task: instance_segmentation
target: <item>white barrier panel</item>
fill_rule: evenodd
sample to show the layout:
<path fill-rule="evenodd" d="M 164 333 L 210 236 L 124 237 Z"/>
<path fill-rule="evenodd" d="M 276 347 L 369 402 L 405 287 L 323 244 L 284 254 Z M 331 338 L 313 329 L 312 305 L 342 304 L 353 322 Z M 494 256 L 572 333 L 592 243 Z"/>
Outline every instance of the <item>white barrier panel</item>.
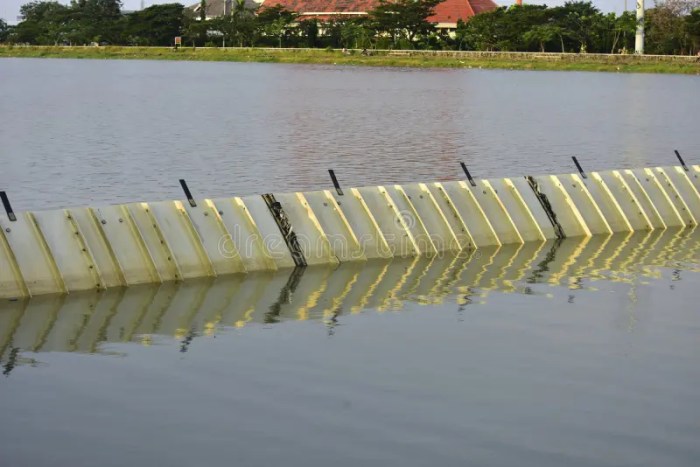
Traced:
<path fill-rule="evenodd" d="M 646 194 L 649 201 L 656 209 L 664 224 L 668 227 L 677 227 L 684 226 L 685 222 L 671 198 L 659 181 L 654 173 L 651 169 L 633 169 L 625 172 L 633 174 Z"/>
<path fill-rule="evenodd" d="M 437 202 L 426 185 L 422 183 L 410 184 L 395 187 L 396 191 L 407 198 L 406 201 L 411 206 L 424 229 L 434 249 L 439 252 L 446 251 L 460 251 L 461 247 L 456 235 L 447 219 L 446 213 L 441 210 Z"/>
<path fill-rule="evenodd" d="M 12 222 L 4 215 L 0 215 L 0 227 L 3 231 L 7 244 L 14 254 L 14 258 L 25 282 L 26 289 L 32 295 L 67 292 L 64 282 L 41 233 L 37 228 L 31 213 L 18 213 L 16 222 Z"/>
<path fill-rule="evenodd" d="M 610 171 L 597 172 L 597 177 L 602 185 L 609 191 L 612 197 L 623 212 L 633 231 L 650 230 L 654 228 L 651 221 L 627 182 L 619 171 L 614 170 Z"/>
<path fill-rule="evenodd" d="M 223 257 L 233 257 L 240 256 L 242 263 L 247 271 L 276 270 L 278 266 L 276 260 L 266 246 L 261 232 L 241 198 L 234 198 L 216 199 L 211 202 L 219 215 L 222 223 L 227 233 L 219 242 L 219 248 Z M 281 254 L 282 263 L 293 262 L 288 251 L 286 256 Z"/>
<path fill-rule="evenodd" d="M 306 199 L 304 195 L 300 193 L 282 193 L 274 195 L 276 200 L 281 204 L 284 211 L 291 224 L 300 246 L 306 261 L 308 265 L 327 264 L 337 264 L 340 260 L 331 252 L 331 246 L 321 225 Z"/>
<path fill-rule="evenodd" d="M 125 205 L 116 205 L 93 209 L 93 212 L 116 259 L 123 274 L 126 284 L 131 285 L 145 283 L 156 283 L 162 281 L 149 252 Z"/>
<path fill-rule="evenodd" d="M 379 227 L 388 246 L 393 256 L 416 256 L 420 251 L 406 225 L 402 215 L 397 208 L 393 200 L 388 194 L 384 188 L 380 187 L 372 187 L 358 188 L 357 192 L 361 197 L 369 211 Z"/>
<path fill-rule="evenodd" d="M 516 177 L 504 179 L 506 185 L 510 187 L 513 191 L 512 196 L 517 198 L 524 205 L 527 212 L 531 215 L 545 239 L 552 239 L 557 237 L 554 227 L 546 212 L 525 177 Z"/>
<path fill-rule="evenodd" d="M 628 170 L 619 171 L 620 175 L 625 181 L 628 187 L 633 194 L 641 209 L 644 211 L 650 222 L 652 229 L 663 229 L 667 227 L 661 215 L 638 179 L 632 171 Z"/>
<path fill-rule="evenodd" d="M 472 237 L 470 232 L 453 201 L 447 193 L 441 183 L 433 183 L 426 185 L 432 194 L 435 201 L 441 211 L 443 212 L 444 216 L 456 238 L 460 249 L 472 249 L 476 248 L 476 243 Z"/>
<path fill-rule="evenodd" d="M 4 228 L 0 228 L 0 297 L 5 298 L 20 298 L 29 296 L 29 290 L 26 288 L 24 279 L 18 266 L 13 252 L 6 240 L 4 232 Z"/>
<path fill-rule="evenodd" d="M 600 210 L 607 222 L 613 232 L 630 232 L 634 230 L 631 224 L 617 199 L 612 193 L 610 189 L 606 183 L 597 172 L 592 172 L 587 179 L 583 180 L 590 195 L 596 205 Z"/>
<path fill-rule="evenodd" d="M 387 196 L 391 198 L 396 208 L 400 214 L 400 218 L 406 228 L 410 233 L 417 247 L 419 254 L 426 254 L 431 255 L 438 252 L 422 219 L 416 210 L 411 201 L 399 185 L 390 185 L 385 187 L 379 187 L 380 191 L 383 189 Z"/>
<path fill-rule="evenodd" d="M 215 276 L 213 266 L 203 246 L 200 238 L 186 210 L 180 201 L 150 203 L 150 210 L 157 225 L 161 236 L 169 248 L 178 266 L 182 278 L 207 277 Z"/>
<path fill-rule="evenodd" d="M 54 211 L 39 211 L 33 213 L 34 219 L 39 230 L 41 231 L 58 270 L 64 282 L 67 291 L 87 290 L 92 288 L 101 289 L 105 288 L 95 262 L 79 228 L 68 211 L 58 210 Z"/>
<path fill-rule="evenodd" d="M 162 281 L 182 280 L 182 274 L 176 259 L 153 214 L 148 203 L 132 203 L 124 205 L 128 211 L 135 226 L 149 252 L 155 267 Z"/>
<path fill-rule="evenodd" d="M 566 237 L 585 236 L 591 236 L 592 234 L 584 219 L 566 190 L 557 176 L 553 175 L 539 176 L 534 178 L 538 185 L 539 191 L 547 198 L 556 217 L 557 222 L 561 227 Z"/>
<path fill-rule="evenodd" d="M 390 258 L 393 256 L 391 248 L 387 242 L 374 216 L 360 193 L 357 189 L 353 188 L 348 191 L 350 192 L 341 196 L 331 192 L 331 194 L 351 227 L 361 247 L 363 253 L 368 259 L 379 258 Z"/>
<path fill-rule="evenodd" d="M 700 196 L 689 179 L 682 167 L 657 167 L 652 170 L 670 198 L 676 209 L 685 222 L 685 225 L 691 226 L 698 225 L 698 220 L 695 213 L 700 214 Z"/>
<path fill-rule="evenodd" d="M 289 267 L 294 267 L 295 265 L 293 258 L 276 222 L 265 201 L 261 196 L 246 196 L 248 197 L 239 198 L 243 205 L 242 209 L 247 210 L 259 232 L 263 243 L 278 268 Z"/>
<path fill-rule="evenodd" d="M 508 213 L 514 224 L 517 225 L 517 229 L 523 241 L 541 241 L 547 238 L 534 215 L 510 179 L 489 179 L 482 182 L 489 186 L 499 198 L 503 206 Z M 546 223 L 551 227 L 551 222 L 547 219 Z M 528 187 L 528 191 L 532 193 L 532 189 Z M 541 205 L 538 205 L 539 210 L 542 211 Z"/>
<path fill-rule="evenodd" d="M 323 230 L 330 245 L 332 254 L 341 262 L 362 260 L 366 260 L 365 252 L 348 220 L 340 206 L 329 190 L 304 193 L 307 203 L 315 215 Z M 343 195 L 342 200 L 352 200 L 352 195 Z M 376 231 L 372 234 L 376 235 Z"/>
<path fill-rule="evenodd" d="M 466 226 L 477 248 L 486 246 L 499 245 L 502 243 L 484 209 L 475 196 L 473 191 L 468 188 L 466 183 L 462 181 L 457 181 L 453 182 L 444 182 L 438 188 L 443 188 L 446 195 L 459 213 L 463 222 Z"/>
<path fill-rule="evenodd" d="M 246 272 L 246 268 L 236 245 L 227 229 L 217 208 L 212 200 L 206 199 L 197 202 L 197 207 L 192 207 L 188 202 L 183 204 L 196 231 L 216 275 L 222 275 Z"/>
<path fill-rule="evenodd" d="M 561 184 L 561 189 L 567 193 L 569 198 L 581 215 L 583 221 L 591 234 L 611 234 L 613 231 L 602 211 L 593 198 L 579 174 L 564 174 L 557 176 Z"/>

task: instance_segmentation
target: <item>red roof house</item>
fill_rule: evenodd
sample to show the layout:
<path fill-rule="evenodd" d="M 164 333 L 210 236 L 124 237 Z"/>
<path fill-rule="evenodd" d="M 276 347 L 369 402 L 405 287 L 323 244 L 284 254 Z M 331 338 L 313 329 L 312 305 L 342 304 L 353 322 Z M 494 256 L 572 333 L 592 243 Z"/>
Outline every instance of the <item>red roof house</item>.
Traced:
<path fill-rule="evenodd" d="M 298 13 L 302 20 L 305 16 L 324 20 L 329 18 L 363 16 L 380 4 L 378 0 L 264 0 L 263 7 L 270 7 L 280 5 L 286 9 Z M 495 10 L 499 6 L 492 0 L 445 0 L 435 7 L 435 15 L 429 18 L 431 22 L 436 23 L 439 28 L 448 29 L 454 29 L 458 20 L 466 20 L 479 13 Z"/>

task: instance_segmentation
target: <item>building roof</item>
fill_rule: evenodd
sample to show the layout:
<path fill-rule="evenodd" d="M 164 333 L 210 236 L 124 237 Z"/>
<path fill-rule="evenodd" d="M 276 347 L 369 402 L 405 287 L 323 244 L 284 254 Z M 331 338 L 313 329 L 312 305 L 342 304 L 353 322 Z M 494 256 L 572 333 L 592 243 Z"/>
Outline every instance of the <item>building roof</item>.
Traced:
<path fill-rule="evenodd" d="M 269 7 L 280 5 L 303 16 L 314 17 L 320 19 L 325 19 L 333 17 L 349 17 L 363 15 L 379 5 L 379 0 L 264 0 L 263 7 Z M 465 20 L 477 14 L 488 11 L 494 10 L 499 6 L 492 0 L 445 0 L 436 6 L 434 16 L 428 18 L 430 22 L 441 24 L 456 24 L 458 20 Z"/>

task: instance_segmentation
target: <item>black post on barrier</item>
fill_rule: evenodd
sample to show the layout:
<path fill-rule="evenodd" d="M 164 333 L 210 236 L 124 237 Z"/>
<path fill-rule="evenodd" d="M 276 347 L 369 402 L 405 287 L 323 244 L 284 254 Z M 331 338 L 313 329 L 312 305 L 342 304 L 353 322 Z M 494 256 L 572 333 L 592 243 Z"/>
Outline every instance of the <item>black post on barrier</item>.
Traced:
<path fill-rule="evenodd" d="M 684 170 L 688 173 L 689 169 L 686 164 L 684 160 L 680 154 L 678 150 L 674 150 L 674 151 Z"/>
<path fill-rule="evenodd" d="M 336 176 L 334 172 L 334 170 L 330 169 L 328 171 L 338 195 L 343 196 L 344 194 L 342 188 L 341 188 Z"/>
<path fill-rule="evenodd" d="M 587 177 L 587 176 L 580 164 L 575 156 L 572 156 L 572 159 L 576 166 L 582 178 L 586 179 Z"/>
<path fill-rule="evenodd" d="M 191 193 L 185 180 L 184 179 L 180 179 L 179 181 L 182 188 L 184 192 L 191 207 L 196 207 L 197 205 Z"/>
<path fill-rule="evenodd" d="M 10 221 L 14 223 L 17 219 L 10 202 L 8 197 L 5 191 L 0 191 L 0 198 Z"/>
<path fill-rule="evenodd" d="M 462 168 L 466 175 L 468 180 L 473 187 L 477 186 L 477 185 L 470 173 L 467 167 L 464 162 L 460 162 Z"/>

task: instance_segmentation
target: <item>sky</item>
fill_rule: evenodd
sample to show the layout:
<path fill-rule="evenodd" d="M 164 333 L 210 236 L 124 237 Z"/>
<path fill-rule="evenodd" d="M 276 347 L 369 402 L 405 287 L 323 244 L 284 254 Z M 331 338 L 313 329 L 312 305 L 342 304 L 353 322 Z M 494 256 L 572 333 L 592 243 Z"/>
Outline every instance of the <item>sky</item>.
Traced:
<path fill-rule="evenodd" d="M 21 5 L 29 2 L 31 0 L 0 0 L 0 18 L 11 24 L 16 23 L 19 13 L 19 9 Z M 604 12 L 614 11 L 618 13 L 624 10 L 625 0 L 593 0 L 593 3 Z M 141 0 L 123 0 L 123 9 L 130 10 L 135 10 L 140 8 Z M 527 3 L 545 3 L 550 6 L 555 6 L 563 4 L 565 0 L 559 0 L 531 2 L 525 1 Z M 178 0 L 163 0 L 161 1 L 145 0 L 146 7 L 160 3 L 172 3 Z M 501 5 L 510 5 L 515 1 L 506 0 L 496 2 Z M 630 9 L 634 8 L 635 0 L 626 0 Z M 197 2 L 192 0 L 187 1 L 179 0 L 184 4 L 188 5 Z M 59 0 L 62 3 L 69 3 L 69 1 Z M 652 3 L 651 1 L 647 0 L 647 2 Z"/>

